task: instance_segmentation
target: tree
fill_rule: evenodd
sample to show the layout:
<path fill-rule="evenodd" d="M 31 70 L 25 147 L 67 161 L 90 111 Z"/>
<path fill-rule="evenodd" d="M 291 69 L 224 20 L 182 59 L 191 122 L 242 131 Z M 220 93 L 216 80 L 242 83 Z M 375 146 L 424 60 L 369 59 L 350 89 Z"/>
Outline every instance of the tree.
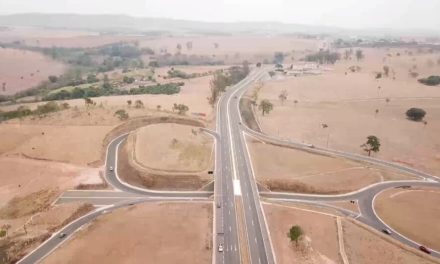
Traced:
<path fill-rule="evenodd" d="M 135 80 L 135 78 L 133 77 L 124 76 L 123 78 L 123 82 L 129 84 L 133 83 Z"/>
<path fill-rule="evenodd" d="M 87 83 L 95 83 L 99 81 L 100 80 L 96 77 L 97 76 L 93 74 L 89 74 L 87 77 Z"/>
<path fill-rule="evenodd" d="M 6 82 L 3 82 L 2 85 L 2 91 L 6 91 Z"/>
<path fill-rule="evenodd" d="M 350 48 L 351 49 L 346 49 L 344 52 L 344 59 L 347 60 L 351 59 L 351 55 L 353 54 L 353 50 Z"/>
<path fill-rule="evenodd" d="M 156 107 L 157 111 L 160 111 L 161 109 L 161 105 L 157 105 Z"/>
<path fill-rule="evenodd" d="M 304 232 L 303 231 L 301 227 L 297 225 L 295 225 L 291 227 L 289 231 L 288 236 L 290 238 L 291 242 L 295 241 L 297 247 L 298 243 L 298 242 L 303 235 Z"/>
<path fill-rule="evenodd" d="M 381 144 L 380 145 L 380 140 L 375 136 L 371 135 L 367 137 L 367 142 L 361 145 L 362 149 L 367 152 L 369 157 L 371 155 L 371 151 L 376 152 L 374 153 L 379 152 Z"/>
<path fill-rule="evenodd" d="M 440 76 L 430 76 L 427 78 L 423 78 L 418 80 L 419 82 L 429 86 L 435 86 L 440 84 Z"/>
<path fill-rule="evenodd" d="M 383 66 L 384 74 L 387 78 L 389 76 L 389 72 L 390 70 L 389 66 Z"/>
<path fill-rule="evenodd" d="M 284 104 L 284 101 L 286 101 L 288 96 L 288 94 L 286 90 L 282 90 L 280 94 L 279 93 L 279 98 L 282 104 Z"/>
<path fill-rule="evenodd" d="M 261 101 L 259 106 L 259 110 L 263 111 L 262 112 L 263 117 L 266 114 L 271 113 L 269 112 L 273 109 L 273 105 L 269 100 L 265 99 Z"/>
<path fill-rule="evenodd" d="M 85 99 L 84 97 L 86 107 L 97 104 L 91 99 L 87 97 Z"/>
<path fill-rule="evenodd" d="M 182 46 L 179 42 L 176 47 L 176 49 L 179 51 L 177 52 L 181 52 L 182 48 Z"/>
<path fill-rule="evenodd" d="M 115 117 L 116 116 L 121 120 L 125 120 L 129 118 L 129 116 L 127 112 L 125 110 L 121 109 L 119 111 L 118 109 L 115 113 Z"/>
<path fill-rule="evenodd" d="M 58 77 L 53 75 L 52 75 L 48 77 L 49 81 L 52 83 L 56 83 L 58 81 Z"/>
<path fill-rule="evenodd" d="M 144 108 L 144 105 L 142 101 L 140 100 L 136 100 L 135 103 L 135 108 L 139 109 L 140 108 Z"/>
<path fill-rule="evenodd" d="M 283 52 L 275 52 L 274 55 L 274 64 L 282 64 L 284 60 L 284 56 Z"/>
<path fill-rule="evenodd" d="M 129 108 L 130 108 L 132 104 L 132 100 L 127 100 L 127 104 Z"/>
<path fill-rule="evenodd" d="M 261 66 L 261 62 L 258 62 L 256 65 L 256 67 L 260 68 Z"/>
<path fill-rule="evenodd" d="M 358 61 L 363 59 L 364 57 L 363 51 L 361 49 L 357 49 L 359 50 L 356 50 L 356 57 Z"/>
<path fill-rule="evenodd" d="M 189 42 L 186 42 L 186 46 L 187 50 L 192 50 L 193 46 L 193 44 L 190 40 Z"/>
<path fill-rule="evenodd" d="M 179 115 L 185 115 L 186 113 L 189 109 L 189 107 L 183 104 L 178 104 L 174 103 L 173 107 L 173 111 L 176 110 L 177 110 Z"/>
<path fill-rule="evenodd" d="M 409 119 L 415 121 L 420 121 L 425 117 L 426 113 L 426 111 L 422 109 L 418 108 L 409 108 L 411 109 L 407 110 L 406 115 L 408 118 Z"/>

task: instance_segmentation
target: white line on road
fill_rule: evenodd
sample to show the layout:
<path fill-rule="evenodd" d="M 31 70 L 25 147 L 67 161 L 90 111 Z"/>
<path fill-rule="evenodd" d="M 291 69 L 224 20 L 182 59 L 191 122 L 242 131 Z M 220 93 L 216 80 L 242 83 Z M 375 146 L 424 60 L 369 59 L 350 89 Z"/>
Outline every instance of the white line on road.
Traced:
<path fill-rule="evenodd" d="M 241 190 L 240 181 L 238 180 L 233 180 L 233 183 L 234 195 L 239 196 L 241 196 L 242 195 Z"/>

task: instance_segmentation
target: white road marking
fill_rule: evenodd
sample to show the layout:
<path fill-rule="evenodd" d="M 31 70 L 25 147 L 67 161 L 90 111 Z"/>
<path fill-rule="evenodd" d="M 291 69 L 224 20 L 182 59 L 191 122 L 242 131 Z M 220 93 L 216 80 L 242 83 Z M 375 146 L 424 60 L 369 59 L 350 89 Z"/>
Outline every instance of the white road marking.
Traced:
<path fill-rule="evenodd" d="M 233 183 L 234 195 L 239 196 L 241 196 L 242 195 L 241 190 L 240 181 L 238 180 L 233 180 Z"/>

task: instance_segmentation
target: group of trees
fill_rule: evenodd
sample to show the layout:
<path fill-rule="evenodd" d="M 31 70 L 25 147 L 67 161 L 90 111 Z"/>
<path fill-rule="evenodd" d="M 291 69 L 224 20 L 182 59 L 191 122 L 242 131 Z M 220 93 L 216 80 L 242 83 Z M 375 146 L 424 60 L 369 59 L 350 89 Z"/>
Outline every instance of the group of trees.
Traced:
<path fill-rule="evenodd" d="M 59 104 L 55 102 L 48 102 L 48 103 L 40 105 L 38 105 L 36 109 L 32 111 L 28 108 L 24 106 L 19 106 L 16 110 L 8 111 L 0 111 L 0 121 L 3 121 L 16 118 L 24 118 L 24 117 L 33 115 L 35 116 L 42 117 L 49 113 L 56 112 L 62 110 L 67 109 L 70 107 L 68 103 L 65 103 Z"/>
<path fill-rule="evenodd" d="M 320 50 L 319 52 L 312 54 L 310 54 L 305 57 L 305 61 L 316 62 L 320 64 L 334 64 L 336 61 L 340 59 L 340 54 L 337 52 L 332 52 L 328 50 Z"/>
<path fill-rule="evenodd" d="M 236 66 L 232 67 L 225 71 L 219 71 L 215 72 L 213 78 L 210 83 L 211 95 L 208 99 L 209 103 L 213 106 L 216 102 L 221 93 L 225 91 L 226 87 L 233 85 L 239 82 L 245 78 L 249 73 L 249 64 L 245 61 L 242 66 Z"/>
<path fill-rule="evenodd" d="M 148 86 L 139 86 L 139 88 L 133 88 L 129 90 L 122 90 L 113 88 L 109 83 L 105 82 L 102 86 L 98 87 L 92 87 L 84 88 L 76 87 L 71 90 L 63 90 L 56 92 L 51 93 L 41 99 L 44 101 L 65 100 L 70 99 L 87 98 L 105 96 L 110 95 L 147 94 L 175 94 L 180 92 L 180 87 L 184 83 L 177 83 L 159 84 Z"/>

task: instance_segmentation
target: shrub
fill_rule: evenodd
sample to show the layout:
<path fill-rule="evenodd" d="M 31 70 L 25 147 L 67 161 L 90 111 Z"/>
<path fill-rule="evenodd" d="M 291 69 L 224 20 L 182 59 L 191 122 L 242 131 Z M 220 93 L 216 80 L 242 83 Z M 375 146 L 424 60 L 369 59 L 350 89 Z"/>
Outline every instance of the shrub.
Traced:
<path fill-rule="evenodd" d="M 407 110 L 406 114 L 408 118 L 409 119 L 415 121 L 421 121 L 424 117 L 426 115 L 426 111 L 422 109 L 418 108 L 409 108 L 411 109 Z"/>
<path fill-rule="evenodd" d="M 0 230 L 0 237 L 5 237 L 7 232 L 6 230 Z"/>
<path fill-rule="evenodd" d="M 440 76 L 429 76 L 428 78 L 424 78 L 417 80 L 421 83 L 429 86 L 435 86 L 440 84 Z"/>
<path fill-rule="evenodd" d="M 135 78 L 126 76 L 123 77 L 123 82 L 129 84 L 133 83 L 135 80 Z"/>
<path fill-rule="evenodd" d="M 125 120 L 129 118 L 129 116 L 127 112 L 125 110 L 121 109 L 119 111 L 118 109 L 115 113 L 115 117 L 116 116 L 121 120 Z"/>
<path fill-rule="evenodd" d="M 51 76 L 48 77 L 49 81 L 52 83 L 56 83 L 58 81 L 58 77 L 56 76 L 51 75 Z"/>

